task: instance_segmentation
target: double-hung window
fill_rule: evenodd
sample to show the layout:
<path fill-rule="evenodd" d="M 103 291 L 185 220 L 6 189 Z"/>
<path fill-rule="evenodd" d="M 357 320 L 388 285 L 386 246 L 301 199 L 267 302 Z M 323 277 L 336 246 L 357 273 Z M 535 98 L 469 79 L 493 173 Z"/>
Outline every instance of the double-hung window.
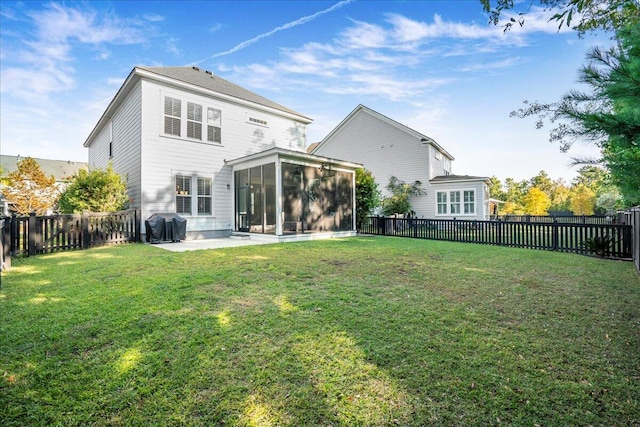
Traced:
<path fill-rule="evenodd" d="M 452 191 L 449 193 L 450 199 L 450 214 L 460 214 L 461 210 L 460 209 L 460 192 L 458 191 Z"/>
<path fill-rule="evenodd" d="M 202 105 L 189 102 L 187 102 L 187 137 L 199 140 L 202 140 Z"/>
<path fill-rule="evenodd" d="M 166 96 L 165 95 L 164 102 L 164 133 L 168 135 L 181 136 L 181 101 L 178 99 Z"/>
<path fill-rule="evenodd" d="M 472 190 L 466 190 L 463 192 L 464 206 L 464 214 L 474 214 L 475 212 L 475 192 Z"/>
<path fill-rule="evenodd" d="M 197 177 L 197 203 L 198 215 L 212 215 L 212 178 L 207 178 Z"/>
<path fill-rule="evenodd" d="M 207 142 L 221 143 L 221 111 L 217 109 L 208 107 L 207 112 Z"/>
<path fill-rule="evenodd" d="M 191 215 L 192 212 L 191 207 L 191 176 L 186 176 L 176 175 L 176 213 L 180 214 Z"/>
<path fill-rule="evenodd" d="M 447 214 L 447 193 L 445 192 L 437 192 L 437 213 L 440 214 Z"/>

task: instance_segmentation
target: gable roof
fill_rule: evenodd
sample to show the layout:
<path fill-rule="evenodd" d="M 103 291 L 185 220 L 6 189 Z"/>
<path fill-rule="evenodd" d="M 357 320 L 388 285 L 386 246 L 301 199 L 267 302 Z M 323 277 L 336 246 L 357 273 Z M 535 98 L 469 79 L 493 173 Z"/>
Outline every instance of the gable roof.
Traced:
<path fill-rule="evenodd" d="M 143 78 L 178 87 L 206 93 L 228 101 L 246 105 L 255 108 L 259 108 L 294 119 L 306 124 L 312 123 L 312 119 L 302 114 L 283 106 L 264 97 L 241 87 L 210 72 L 202 70 L 197 67 L 150 67 L 136 66 L 130 73 L 104 112 L 83 144 L 87 148 L 90 143 L 138 81 Z"/>
<path fill-rule="evenodd" d="M 32 157 L 33 159 L 37 161 L 45 175 L 49 176 L 53 175 L 58 182 L 62 182 L 67 181 L 80 170 L 84 169 L 88 170 L 88 163 L 63 160 L 44 159 Z M 18 161 L 25 158 L 20 156 L 0 155 L 0 166 L 2 169 L 4 175 L 16 170 Z"/>
<path fill-rule="evenodd" d="M 321 141 L 312 149 L 311 153 L 313 153 L 324 145 L 341 129 L 345 126 L 359 113 L 364 112 L 369 114 L 395 127 L 421 142 L 424 145 L 431 145 L 449 159 L 454 161 L 454 157 L 449 153 L 434 140 L 431 138 L 376 111 L 361 104 L 360 104 L 344 119 Z"/>
<path fill-rule="evenodd" d="M 272 108 L 310 120 L 309 118 L 295 111 L 235 84 L 216 75 L 209 71 L 202 70 L 198 67 L 146 67 L 138 66 L 137 69 L 146 71 L 206 89 L 235 98 L 251 102 L 260 105 Z"/>

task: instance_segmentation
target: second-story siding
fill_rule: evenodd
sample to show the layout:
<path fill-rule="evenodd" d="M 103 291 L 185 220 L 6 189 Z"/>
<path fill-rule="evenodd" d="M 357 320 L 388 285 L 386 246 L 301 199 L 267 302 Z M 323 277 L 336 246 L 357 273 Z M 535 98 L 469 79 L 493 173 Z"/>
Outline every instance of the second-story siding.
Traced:
<path fill-rule="evenodd" d="M 305 125 L 279 115 L 218 99 L 213 95 L 188 91 L 144 80 L 143 85 L 143 106 L 142 181 L 144 206 L 143 219 L 155 212 L 175 211 L 175 175 L 209 178 L 213 181 L 213 214 L 188 217 L 188 227 L 191 232 L 218 230 L 230 230 L 233 226 L 233 197 L 231 168 L 225 166 L 225 160 L 230 160 L 276 147 L 303 151 L 305 144 Z M 164 106 L 165 96 L 181 101 L 181 136 L 166 135 L 164 125 Z M 186 137 L 187 106 L 188 102 L 201 106 L 203 113 L 203 128 L 201 141 Z M 221 142 L 206 142 L 206 112 L 210 108 L 220 112 Z"/>

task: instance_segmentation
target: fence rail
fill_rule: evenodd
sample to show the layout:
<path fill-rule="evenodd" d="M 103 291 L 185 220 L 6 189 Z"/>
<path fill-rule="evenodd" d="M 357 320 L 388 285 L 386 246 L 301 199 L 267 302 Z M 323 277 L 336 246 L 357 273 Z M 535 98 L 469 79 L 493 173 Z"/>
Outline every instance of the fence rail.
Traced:
<path fill-rule="evenodd" d="M 596 254 L 596 250 L 586 243 L 591 239 L 609 239 L 610 243 L 602 255 L 612 258 L 632 259 L 632 226 L 624 224 L 581 224 L 561 222 L 521 222 L 429 219 L 382 217 L 370 217 L 368 223 L 358 231 L 364 234 L 386 235 L 412 238 L 486 244 L 493 245 L 576 253 L 586 255 Z"/>
<path fill-rule="evenodd" d="M 2 219 L 0 236 L 2 252 L 2 262 L 3 268 L 10 268 L 11 257 L 26 256 L 69 250 L 87 249 L 96 246 L 128 242 L 135 242 L 140 240 L 140 213 L 136 210 L 125 211 L 108 213 L 89 213 L 66 215 L 38 216 L 34 214 L 24 217 L 13 216 Z"/>
<path fill-rule="evenodd" d="M 506 214 L 497 216 L 498 220 L 506 222 L 532 222 L 557 223 L 555 222 L 564 223 L 587 224 L 614 224 L 618 223 L 618 219 L 616 215 L 536 215 L 520 215 Z"/>

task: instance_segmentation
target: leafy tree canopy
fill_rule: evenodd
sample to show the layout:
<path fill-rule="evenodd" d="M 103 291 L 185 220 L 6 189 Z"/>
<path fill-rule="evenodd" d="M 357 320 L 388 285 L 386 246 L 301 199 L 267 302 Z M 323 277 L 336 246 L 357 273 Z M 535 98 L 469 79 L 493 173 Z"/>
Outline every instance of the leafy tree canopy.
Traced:
<path fill-rule="evenodd" d="M 391 192 L 391 196 L 387 197 L 382 200 L 382 211 L 385 216 L 397 214 L 404 214 L 406 215 L 413 214 L 413 209 L 410 201 L 410 197 L 423 195 L 427 193 L 422 188 L 422 183 L 419 181 L 409 184 L 393 176 L 392 176 L 386 188 Z"/>
<path fill-rule="evenodd" d="M 607 50 L 596 48 L 592 49 L 588 56 L 589 63 L 580 70 L 579 81 L 591 88 L 591 92 L 573 90 L 554 103 L 525 102 L 526 107 L 513 112 L 512 116 L 521 117 L 538 116 L 537 127 L 542 127 L 546 118 L 557 125 L 550 133 L 550 141 L 559 143 L 562 151 L 568 151 L 576 140 L 595 144 L 602 149 L 602 157 L 600 161 L 609 171 L 612 182 L 617 185 L 627 206 L 640 205 L 640 24 L 617 30 L 618 46 Z M 584 163 L 584 160 L 576 159 L 576 163 Z"/>
<path fill-rule="evenodd" d="M 127 208 L 128 204 L 128 196 L 126 187 L 126 183 L 122 180 L 121 176 L 114 171 L 110 163 L 106 170 L 98 169 L 92 169 L 91 171 L 81 170 L 73 176 L 70 183 L 60 197 L 58 204 L 59 210 L 63 213 L 82 213 L 83 211 L 98 212 L 113 212 L 122 210 Z"/>
<path fill-rule="evenodd" d="M 526 14 L 530 11 L 532 6 L 537 5 L 547 11 L 553 11 L 556 13 L 550 18 L 558 23 L 558 30 L 563 26 L 569 27 L 577 31 L 580 36 L 596 30 L 614 31 L 628 25 L 640 25 L 640 3 L 636 0 L 534 0 L 522 2 L 514 0 L 480 0 L 484 10 L 489 13 L 489 21 L 495 25 L 502 24 L 506 32 L 515 24 L 521 26 L 525 25 Z"/>
<path fill-rule="evenodd" d="M 534 215 L 545 215 L 548 213 L 548 209 L 551 204 L 551 200 L 547 194 L 539 188 L 535 187 L 531 187 L 524 198 L 524 206 L 527 213 Z"/>
<path fill-rule="evenodd" d="M 356 221 L 358 229 L 360 229 L 372 212 L 380 204 L 380 193 L 374 177 L 370 171 L 365 169 L 356 169 Z"/>
<path fill-rule="evenodd" d="M 54 176 L 46 176 L 39 164 L 36 160 L 30 157 L 26 157 L 17 162 L 17 169 L 11 172 L 7 176 L 7 182 L 2 191 L 5 198 L 15 212 L 20 215 L 28 215 L 33 212 L 39 215 L 46 215 L 54 206 L 57 197 L 59 193 Z"/>

